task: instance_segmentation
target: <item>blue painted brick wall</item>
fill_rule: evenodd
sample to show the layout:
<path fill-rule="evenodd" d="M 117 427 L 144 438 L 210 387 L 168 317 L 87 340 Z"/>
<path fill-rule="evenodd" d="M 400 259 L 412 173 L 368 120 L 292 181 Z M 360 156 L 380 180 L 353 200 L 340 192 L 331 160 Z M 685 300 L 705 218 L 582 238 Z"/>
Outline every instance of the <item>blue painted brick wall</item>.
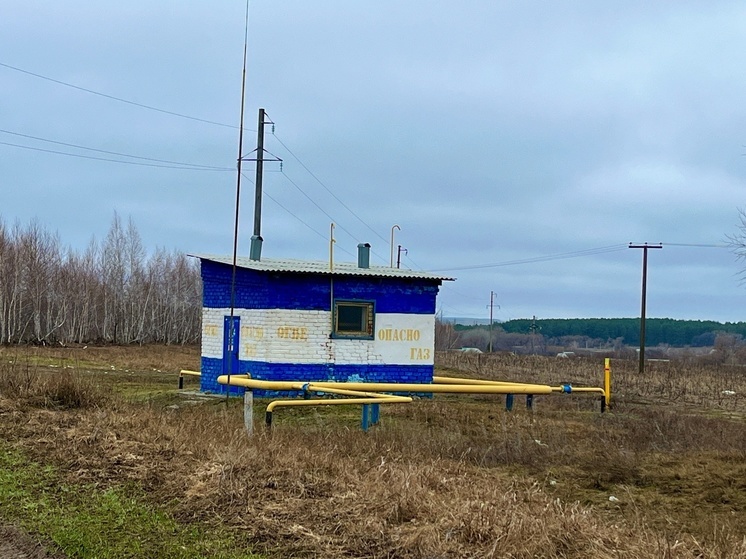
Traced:
<path fill-rule="evenodd" d="M 236 276 L 235 307 L 253 309 L 330 310 L 330 276 L 315 274 L 265 272 L 238 268 Z M 385 278 L 350 276 L 334 276 L 334 297 L 340 299 L 356 299 L 373 300 L 376 304 L 376 312 L 387 313 L 435 314 L 439 281 L 404 278 Z M 231 266 L 202 259 L 201 265 L 203 284 L 203 306 L 211 308 L 225 308 L 230 307 L 232 271 Z"/>

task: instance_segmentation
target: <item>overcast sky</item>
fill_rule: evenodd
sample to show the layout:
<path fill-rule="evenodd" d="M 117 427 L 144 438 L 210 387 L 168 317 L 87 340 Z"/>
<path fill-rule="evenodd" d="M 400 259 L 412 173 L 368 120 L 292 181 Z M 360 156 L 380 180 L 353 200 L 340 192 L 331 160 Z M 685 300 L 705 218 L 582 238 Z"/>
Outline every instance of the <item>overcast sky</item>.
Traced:
<path fill-rule="evenodd" d="M 736 234 L 740 208 L 746 207 L 746 82 L 742 60 L 746 47 L 746 5 L 742 2 L 550 1 L 284 1 L 252 0 L 249 12 L 244 155 L 256 147 L 257 110 L 262 106 L 277 127 L 267 129 L 266 149 L 284 162 L 265 164 L 263 218 L 264 258 L 328 259 L 330 223 L 335 222 L 335 259 L 354 261 L 358 242 L 372 243 L 372 264 L 389 265 L 391 230 L 396 224 L 395 245 L 403 246 L 402 266 L 456 277 L 442 287 L 438 305 L 444 316 L 489 317 L 490 292 L 494 292 L 494 318 L 639 317 L 642 251 L 628 248 L 629 243 L 663 243 L 664 249 L 649 251 L 647 317 L 746 321 L 746 287 L 738 281 L 741 265 L 724 245 L 727 234 Z M 5 0 L 0 13 L 0 216 L 6 225 L 35 219 L 76 251 L 105 236 L 115 213 L 134 222 L 148 250 L 160 247 L 192 253 L 232 253 L 245 11 L 244 1 L 155 0 L 118 2 Z M 248 255 L 253 223 L 253 162 L 244 162 L 238 253 Z M 213 166 L 222 170 L 187 169 L 166 161 Z M 158 166 L 132 165 L 91 158 L 112 159 Z M 50 141 L 104 151 L 82 150 Z"/>

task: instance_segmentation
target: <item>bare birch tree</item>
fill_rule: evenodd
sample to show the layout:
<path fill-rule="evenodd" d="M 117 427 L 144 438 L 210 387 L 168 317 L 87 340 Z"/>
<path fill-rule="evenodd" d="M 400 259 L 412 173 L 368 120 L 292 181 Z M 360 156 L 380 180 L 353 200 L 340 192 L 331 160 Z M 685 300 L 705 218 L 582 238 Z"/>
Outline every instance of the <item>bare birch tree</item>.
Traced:
<path fill-rule="evenodd" d="M 17 222 L 10 230 L 0 218 L 0 343 L 104 342 L 109 343 L 193 343 L 199 340 L 201 313 L 201 281 L 198 263 L 180 253 L 159 249 L 149 259 L 132 219 L 124 229 L 116 213 L 105 240 L 100 246 L 93 238 L 82 255 L 70 249 L 63 251 L 58 235 L 49 233 L 36 221 L 24 228 Z"/>

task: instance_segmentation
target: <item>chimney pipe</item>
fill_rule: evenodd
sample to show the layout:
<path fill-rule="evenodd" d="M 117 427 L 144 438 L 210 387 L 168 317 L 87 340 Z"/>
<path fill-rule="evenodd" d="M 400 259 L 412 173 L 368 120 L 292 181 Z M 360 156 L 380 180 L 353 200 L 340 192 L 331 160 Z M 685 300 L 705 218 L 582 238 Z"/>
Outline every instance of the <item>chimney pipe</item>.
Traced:
<path fill-rule="evenodd" d="M 368 243 L 359 243 L 358 246 L 358 267 L 366 269 L 370 267 L 370 251 L 371 245 Z"/>

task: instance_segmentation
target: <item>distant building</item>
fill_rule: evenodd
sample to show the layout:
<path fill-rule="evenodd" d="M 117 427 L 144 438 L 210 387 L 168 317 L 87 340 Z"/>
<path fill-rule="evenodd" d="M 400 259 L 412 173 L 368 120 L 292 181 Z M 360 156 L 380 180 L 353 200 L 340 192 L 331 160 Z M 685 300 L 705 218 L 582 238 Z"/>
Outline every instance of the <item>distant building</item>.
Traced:
<path fill-rule="evenodd" d="M 251 373 L 252 378 L 264 380 L 321 380 L 431 383 L 433 378 L 436 297 L 442 281 L 452 279 L 434 274 L 369 265 L 369 245 L 359 245 L 358 263 L 335 263 L 332 270 L 329 262 L 238 258 L 234 295 L 231 291 L 233 269 L 231 257 L 199 255 L 203 285 L 203 311 L 201 365 L 201 390 L 224 393 L 226 387 L 217 383 L 218 375 Z M 233 325 L 231 330 L 231 298 L 234 304 Z"/>

